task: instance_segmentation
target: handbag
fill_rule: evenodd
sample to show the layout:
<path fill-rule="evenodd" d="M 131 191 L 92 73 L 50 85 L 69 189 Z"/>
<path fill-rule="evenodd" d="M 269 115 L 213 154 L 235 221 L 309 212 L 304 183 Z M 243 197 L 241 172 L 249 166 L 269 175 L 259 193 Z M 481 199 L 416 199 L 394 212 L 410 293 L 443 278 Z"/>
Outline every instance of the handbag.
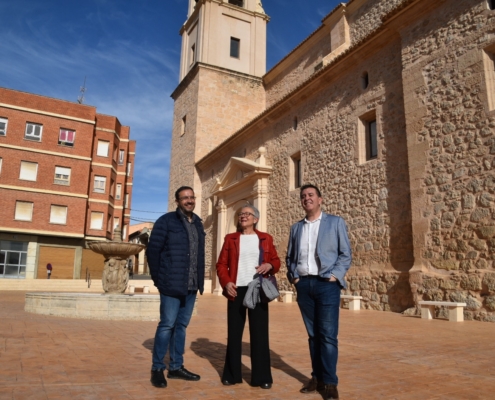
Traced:
<path fill-rule="evenodd" d="M 260 299 L 262 303 L 267 303 L 272 301 L 280 296 L 277 283 L 275 276 L 271 275 L 264 277 L 263 275 L 259 275 L 260 290 Z"/>

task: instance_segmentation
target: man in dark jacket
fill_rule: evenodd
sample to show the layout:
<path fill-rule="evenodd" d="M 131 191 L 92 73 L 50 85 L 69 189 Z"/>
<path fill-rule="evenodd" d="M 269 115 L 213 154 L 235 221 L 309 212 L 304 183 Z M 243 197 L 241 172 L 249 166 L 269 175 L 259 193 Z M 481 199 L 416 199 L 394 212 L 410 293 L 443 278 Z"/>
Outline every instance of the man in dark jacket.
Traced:
<path fill-rule="evenodd" d="M 154 225 L 146 253 L 151 276 L 160 293 L 160 319 L 155 336 L 152 360 L 151 379 L 152 386 L 164 388 L 168 385 L 163 372 L 166 368 L 164 358 L 168 349 L 170 357 L 169 371 L 167 377 L 171 379 L 182 379 L 190 381 L 198 381 L 201 377 L 185 369 L 183 364 L 186 330 L 191 318 L 198 290 L 202 295 L 204 288 L 205 253 L 205 233 L 201 220 L 193 211 L 195 207 L 195 198 L 193 188 L 182 186 L 175 193 L 177 208 L 175 212 L 170 212 L 160 217 Z"/>

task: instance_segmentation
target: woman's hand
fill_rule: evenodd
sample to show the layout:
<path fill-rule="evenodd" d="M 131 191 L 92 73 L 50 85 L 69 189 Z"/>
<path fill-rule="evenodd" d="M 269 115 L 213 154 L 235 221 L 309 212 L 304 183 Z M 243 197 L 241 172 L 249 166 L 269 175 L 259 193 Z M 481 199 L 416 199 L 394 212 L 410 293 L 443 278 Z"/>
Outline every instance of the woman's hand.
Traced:
<path fill-rule="evenodd" d="M 270 264 L 268 263 L 264 263 L 257 267 L 256 266 L 256 270 L 258 274 L 263 275 L 269 272 L 274 267 Z"/>
<path fill-rule="evenodd" d="M 237 286 L 232 282 L 230 282 L 226 284 L 225 289 L 228 295 L 232 297 L 236 297 L 237 295 L 237 290 L 236 292 Z"/>

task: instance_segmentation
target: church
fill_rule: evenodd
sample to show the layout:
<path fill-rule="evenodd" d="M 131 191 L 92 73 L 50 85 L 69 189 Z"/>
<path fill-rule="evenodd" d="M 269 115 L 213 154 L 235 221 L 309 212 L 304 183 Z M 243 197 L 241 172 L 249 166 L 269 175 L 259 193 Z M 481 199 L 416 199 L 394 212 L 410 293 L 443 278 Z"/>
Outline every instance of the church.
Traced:
<path fill-rule="evenodd" d="M 206 227 L 207 285 L 213 293 L 221 292 L 214 267 L 225 235 L 236 230 L 236 211 L 249 201 L 260 210 L 259 229 L 273 235 L 280 257 L 284 259 L 291 224 L 304 217 L 299 200 L 299 187 L 308 182 L 321 188 L 325 211 L 345 218 L 353 251 L 353 264 L 347 275 L 348 293 L 364 297 L 360 308 L 417 314 L 420 300 L 465 302 L 464 319 L 495 322 L 495 0 L 351 0 L 340 4 L 323 18 L 319 27 L 272 68 L 266 72 L 266 32 L 269 19 L 260 0 L 189 0 L 187 19 L 181 29 L 182 45 L 179 84 L 171 96 L 175 100 L 170 171 L 169 209 L 175 209 L 174 192 L 181 185 L 193 186 L 197 197 L 197 211 Z M 277 277 L 282 290 L 291 290 L 283 266 Z M 440 317 L 446 310 L 436 309 Z"/>

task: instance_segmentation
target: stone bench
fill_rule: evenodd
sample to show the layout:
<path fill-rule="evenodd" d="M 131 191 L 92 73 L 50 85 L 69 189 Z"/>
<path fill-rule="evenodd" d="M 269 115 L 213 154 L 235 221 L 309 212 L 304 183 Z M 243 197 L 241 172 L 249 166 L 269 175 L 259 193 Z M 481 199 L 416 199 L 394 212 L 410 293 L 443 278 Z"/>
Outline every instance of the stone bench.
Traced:
<path fill-rule="evenodd" d="M 136 287 L 137 288 L 142 288 L 142 292 L 145 293 L 150 293 L 150 289 L 149 285 L 138 286 L 136 285 L 130 285 L 129 288 L 129 293 L 134 295 Z"/>
<path fill-rule="evenodd" d="M 464 318 L 463 310 L 467 303 L 463 303 L 440 301 L 419 301 L 418 303 L 421 308 L 421 318 L 428 319 L 433 319 L 435 314 L 435 307 L 443 306 L 449 308 L 449 321 L 456 322 L 463 322 Z"/>
<path fill-rule="evenodd" d="M 341 302 L 344 300 L 349 300 L 349 310 L 354 310 L 352 311 L 360 310 L 360 302 L 362 298 L 362 296 L 346 295 L 341 294 L 340 299 L 341 297 Z"/>

